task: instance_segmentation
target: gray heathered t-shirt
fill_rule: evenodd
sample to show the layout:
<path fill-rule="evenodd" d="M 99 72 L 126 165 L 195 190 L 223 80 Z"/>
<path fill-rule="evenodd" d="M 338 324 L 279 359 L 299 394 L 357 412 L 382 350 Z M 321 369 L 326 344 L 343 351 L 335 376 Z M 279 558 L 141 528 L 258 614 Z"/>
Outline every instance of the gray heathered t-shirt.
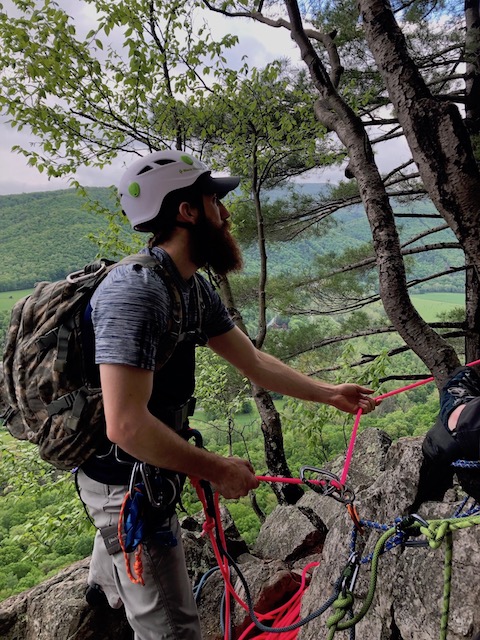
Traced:
<path fill-rule="evenodd" d="M 149 268 L 137 268 L 132 263 L 114 268 L 97 289 L 91 300 L 93 326 L 95 333 L 95 360 L 97 364 L 124 364 L 154 371 L 157 358 L 157 349 L 163 335 L 167 329 L 171 308 L 170 296 L 162 277 Z M 213 287 L 204 277 L 198 276 L 204 308 L 202 316 L 202 331 L 209 338 L 226 333 L 234 327 L 234 323 Z M 193 290 L 194 284 L 193 277 L 189 282 L 183 279 L 169 255 L 159 247 L 150 250 L 169 271 L 181 291 L 184 302 L 184 324 L 194 325 L 198 311 Z M 141 253 L 148 253 L 149 249 L 144 249 Z"/>

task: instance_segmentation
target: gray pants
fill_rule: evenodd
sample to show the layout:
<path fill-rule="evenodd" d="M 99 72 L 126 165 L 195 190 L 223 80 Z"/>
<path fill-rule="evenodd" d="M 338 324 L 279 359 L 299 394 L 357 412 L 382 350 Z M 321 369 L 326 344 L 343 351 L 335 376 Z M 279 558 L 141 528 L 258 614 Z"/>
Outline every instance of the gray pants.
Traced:
<path fill-rule="evenodd" d="M 157 545 L 153 542 L 144 544 L 142 555 L 144 586 L 132 583 L 127 574 L 123 552 L 109 555 L 99 531 L 96 532 L 88 580 L 88 584 L 97 584 L 102 587 L 111 606 L 117 608 L 124 605 L 128 621 L 135 633 L 135 640 L 201 640 L 201 634 L 199 621 L 191 583 L 187 572 L 178 519 L 174 516 L 171 520 L 172 530 L 178 541 L 178 546 L 169 548 Z M 128 487 L 107 485 L 94 481 L 79 470 L 78 479 L 81 498 L 86 505 L 98 529 L 117 524 L 122 502 Z"/>

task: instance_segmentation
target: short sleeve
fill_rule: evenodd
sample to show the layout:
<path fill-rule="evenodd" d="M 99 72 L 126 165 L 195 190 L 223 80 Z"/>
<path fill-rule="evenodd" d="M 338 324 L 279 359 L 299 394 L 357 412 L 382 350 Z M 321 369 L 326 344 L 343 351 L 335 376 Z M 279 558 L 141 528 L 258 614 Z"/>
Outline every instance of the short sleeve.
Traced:
<path fill-rule="evenodd" d="M 168 327 L 168 320 L 171 309 L 170 297 L 163 279 L 153 270 L 135 265 L 122 265 L 112 270 L 105 280 L 101 283 L 91 300 L 92 312 L 92 320 L 95 336 L 95 360 L 97 364 L 123 364 L 150 370 L 155 370 L 158 346 Z"/>

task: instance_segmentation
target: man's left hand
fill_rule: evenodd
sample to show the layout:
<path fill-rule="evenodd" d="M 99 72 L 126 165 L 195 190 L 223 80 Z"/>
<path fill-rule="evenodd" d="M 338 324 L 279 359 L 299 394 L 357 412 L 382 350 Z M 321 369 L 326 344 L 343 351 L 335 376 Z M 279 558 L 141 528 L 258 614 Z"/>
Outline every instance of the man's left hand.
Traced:
<path fill-rule="evenodd" d="M 364 414 L 369 413 L 374 410 L 379 401 L 369 395 L 373 394 L 373 390 L 356 384 L 344 383 L 336 385 L 335 389 L 335 393 L 331 401 L 331 405 L 343 411 L 355 414 L 361 409 Z"/>

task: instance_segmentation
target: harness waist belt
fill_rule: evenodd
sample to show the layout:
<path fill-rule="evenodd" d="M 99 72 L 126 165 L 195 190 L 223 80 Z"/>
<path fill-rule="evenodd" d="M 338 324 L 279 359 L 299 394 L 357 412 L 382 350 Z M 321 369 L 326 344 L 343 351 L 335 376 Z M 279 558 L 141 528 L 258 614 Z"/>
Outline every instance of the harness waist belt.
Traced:
<path fill-rule="evenodd" d="M 165 422 L 173 429 L 178 432 L 183 429 L 188 418 L 194 414 L 196 403 L 196 397 L 192 397 L 178 408 L 165 410 Z"/>

